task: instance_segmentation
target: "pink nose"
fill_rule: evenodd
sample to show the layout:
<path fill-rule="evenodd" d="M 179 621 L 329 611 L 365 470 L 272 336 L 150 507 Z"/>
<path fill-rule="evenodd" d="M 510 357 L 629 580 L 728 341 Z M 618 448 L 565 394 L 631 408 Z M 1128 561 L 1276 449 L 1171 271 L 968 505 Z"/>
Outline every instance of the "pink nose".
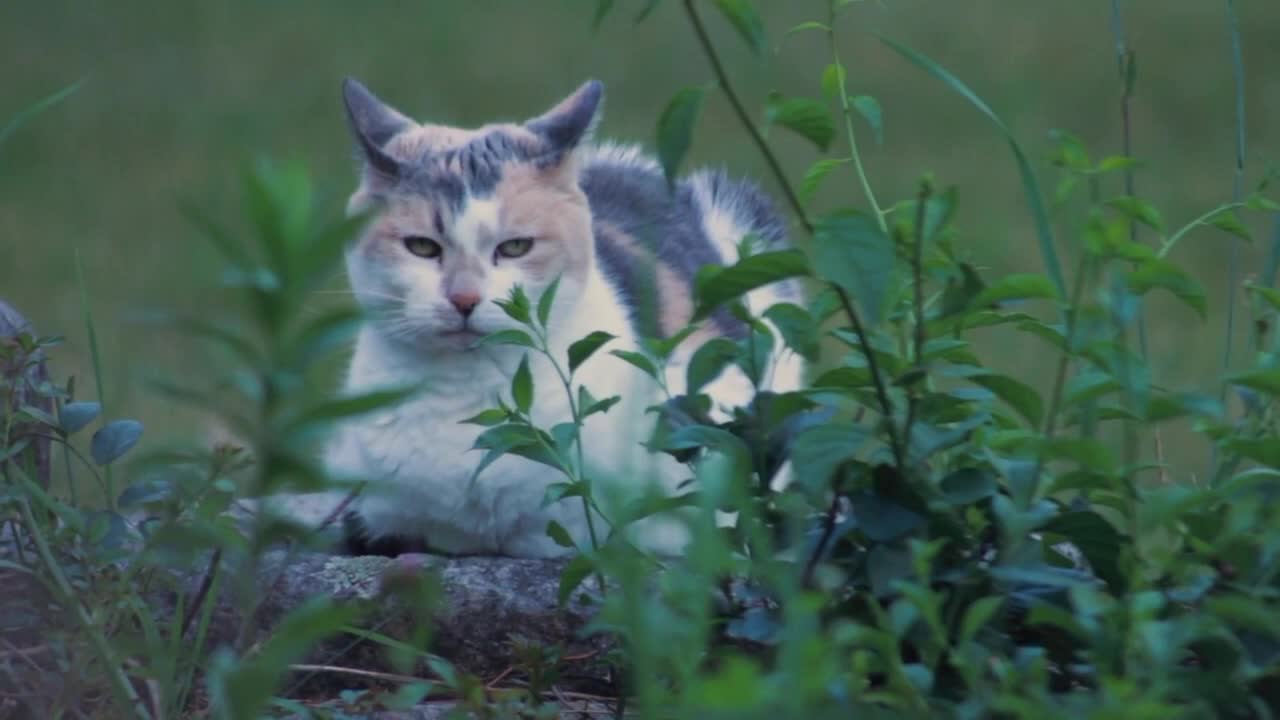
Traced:
<path fill-rule="evenodd" d="M 479 303 L 481 298 L 478 293 L 466 291 L 468 292 L 456 292 L 448 295 L 448 299 L 461 315 L 468 317 Z"/>

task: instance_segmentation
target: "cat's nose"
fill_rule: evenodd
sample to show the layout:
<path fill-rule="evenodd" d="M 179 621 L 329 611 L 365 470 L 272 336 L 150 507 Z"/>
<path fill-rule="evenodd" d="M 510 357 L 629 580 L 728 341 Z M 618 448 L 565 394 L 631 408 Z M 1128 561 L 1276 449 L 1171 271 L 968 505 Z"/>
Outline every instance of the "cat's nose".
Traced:
<path fill-rule="evenodd" d="M 469 317 L 475 308 L 480 302 L 480 297 L 477 293 L 471 292 L 456 292 L 449 295 L 448 298 L 451 303 L 463 317 Z"/>

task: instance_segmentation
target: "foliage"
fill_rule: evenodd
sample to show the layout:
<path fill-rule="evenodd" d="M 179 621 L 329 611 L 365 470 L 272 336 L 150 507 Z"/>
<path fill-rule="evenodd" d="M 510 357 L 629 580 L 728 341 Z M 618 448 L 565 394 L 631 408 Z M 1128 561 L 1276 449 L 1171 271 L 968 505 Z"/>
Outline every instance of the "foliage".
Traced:
<path fill-rule="evenodd" d="M 509 401 L 476 416 L 485 465 L 508 453 L 543 464 L 560 476 L 546 502 L 578 498 L 592 530 L 586 547 L 553 522 L 546 533 L 573 555 L 561 581 L 562 602 L 594 574 L 603 592 L 596 630 L 616 636 L 620 694 L 641 717 L 1271 717 L 1280 705 L 1280 510 L 1280 439 L 1276 431 L 1280 298 L 1272 269 L 1247 288 L 1253 316 L 1250 365 L 1227 368 L 1218 386 L 1188 391 L 1168 386 L 1151 371 L 1141 327 L 1144 298 L 1167 292 L 1201 315 L 1221 311 L 1170 251 L 1203 227 L 1248 240 L 1241 212 L 1278 212 L 1267 178 L 1177 229 L 1134 191 L 1131 156 L 1095 157 L 1070 133 L 1054 134 L 1057 187 L 1047 202 L 1027 150 L 969 85 L 920 52 L 883 38 L 885 44 L 986 115 L 1010 144 L 1043 262 L 1044 273 L 984 278 L 955 217 L 961 193 L 925 176 L 913 196 L 882 206 L 858 152 L 857 135 L 886 130 L 879 101 L 852 93 L 837 44 L 838 20 L 855 2 L 824 2 L 826 16 L 791 29 L 825 37 L 832 60 L 818 75 L 824 99 L 777 94 L 753 117 L 736 93 L 693 0 L 682 3 L 716 81 L 680 90 L 658 119 L 658 153 L 670 180 L 687 154 L 702 107 L 722 93 L 775 174 L 795 220 L 799 249 L 751 255 L 699 278 L 696 319 L 725 306 L 749 328 L 745 341 L 708 341 L 689 361 L 687 391 L 655 407 L 655 448 L 688 463 L 692 492 L 607 513 L 584 461 L 583 421 L 621 401 L 577 384 L 578 366 L 601 352 L 650 374 L 665 389 L 666 367 L 685 332 L 646 341 L 645 353 L 609 349 L 609 333 L 592 333 L 556 356 L 546 334 L 556 289 L 533 302 L 518 289 L 501 305 L 522 326 L 487 338 L 549 359 L 572 411 L 566 422 L 544 429 L 533 420 L 534 386 L 526 361 L 513 376 Z M 144 426 L 108 415 L 99 401 L 77 400 L 74 383 L 33 382 L 29 371 L 58 341 L 21 334 L 0 343 L 0 539 L 15 549 L 0 571 L 48 601 L 35 608 L 0 604 L 5 629 L 20 628 L 43 655 L 0 655 L 0 685 L 36 716 L 170 717 L 204 704 L 213 717 L 238 718 L 312 710 L 284 697 L 289 668 L 322 638 L 349 631 L 385 645 L 405 666 L 399 692 L 353 691 L 320 713 L 341 718 L 444 694 L 479 717 L 551 717 L 557 708 L 543 701 L 563 660 L 557 649 L 522 645 L 524 689 L 498 692 L 427 652 L 426 631 L 408 642 L 352 629 L 364 608 L 321 599 L 298 608 L 269 638 L 252 637 L 264 552 L 314 543 L 313 532 L 265 512 L 243 513 L 240 505 L 284 490 L 333 488 L 314 461 L 316 442 L 333 422 L 401 401 L 412 388 L 333 398 L 315 370 L 347 340 L 360 317 L 347 306 L 314 311 L 306 305 L 331 273 L 361 218 L 317 224 L 308 177 L 297 167 L 260 167 L 244 177 L 244 204 L 253 244 L 193 213 L 227 260 L 225 313 L 174 319 L 228 358 L 226 376 L 164 386 L 167 396 L 202 409 L 236 439 L 211 449 L 169 452 L 128 464 Z M 724 423 L 710 420 L 703 388 L 732 365 L 760 385 L 768 349 L 782 345 L 815 362 L 809 385 L 793 392 L 762 391 Z M 1005 374 L 985 365 L 973 344 L 977 335 L 1034 336 L 1058 355 L 1047 376 Z M 692 539 L 684 558 L 655 558 L 627 542 L 627 525 L 679 507 Z M 822 157 L 794 187 L 767 142 L 771 128 L 795 132 L 834 157 Z M 1162 430 L 1172 422 L 1190 423 L 1204 443 L 1205 467 L 1168 467 L 1161 456 Z M 814 288 L 808 303 L 781 303 L 754 318 L 740 298 L 752 288 L 800 276 Z M 765 26 L 749 0 L 709 3 L 755 55 L 768 47 Z M 248 620 L 230 647 L 206 647 L 213 602 L 229 592 Z M 39 483 L 32 441 L 49 437 L 66 463 L 66 494 Z M 801 203 L 848 169 L 856 176 L 846 206 L 820 209 Z M 171 617 L 153 617 L 149 604 L 158 592 L 184 597 Z M 1135 83 L 1132 54 L 1120 54 L 1125 99 Z M 418 586 L 411 594 L 429 613 L 434 591 Z M 72 494 L 94 480 L 101 501 Z M 605 20 L 615 3 L 600 1 L 595 22 Z"/>

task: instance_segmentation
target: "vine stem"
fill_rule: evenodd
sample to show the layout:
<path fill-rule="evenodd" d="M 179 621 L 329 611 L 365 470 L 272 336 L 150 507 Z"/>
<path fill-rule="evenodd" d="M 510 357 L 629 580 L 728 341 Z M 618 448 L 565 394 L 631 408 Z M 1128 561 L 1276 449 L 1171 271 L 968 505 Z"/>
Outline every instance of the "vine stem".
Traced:
<path fill-rule="evenodd" d="M 1235 170 L 1233 180 L 1232 200 L 1237 203 L 1241 200 L 1246 149 L 1244 81 L 1244 71 L 1238 18 L 1234 0 L 1226 0 L 1226 8 L 1228 32 L 1231 47 L 1235 96 L 1236 131 L 1235 136 Z M 1223 374 L 1230 370 L 1236 306 L 1235 298 L 1239 275 L 1240 241 L 1233 236 L 1230 240 L 1230 249 L 1228 275 L 1226 333 L 1222 363 Z M 1220 397 L 1226 397 L 1226 383 L 1220 389 Z"/>
<path fill-rule="evenodd" d="M 757 128 L 732 86 L 692 0 L 684 0 L 684 8 L 697 36 L 700 45 L 711 66 L 719 86 L 729 101 L 737 117 L 766 161 L 775 179 L 802 227 L 811 238 L 815 233 L 815 226 L 808 218 L 799 197 L 789 181 L 778 160 Z M 906 474 L 905 451 L 893 419 L 893 408 L 882 372 L 859 313 L 844 289 L 836 284 L 830 284 L 852 326 L 862 348 L 882 411 L 891 446 L 900 475 Z"/>
<path fill-rule="evenodd" d="M 1117 69 L 1122 89 L 1120 100 L 1120 110 L 1122 125 L 1122 153 L 1127 158 L 1133 158 L 1133 147 L 1131 105 L 1133 85 L 1132 79 L 1135 73 L 1135 57 L 1127 42 L 1121 0 L 1112 0 L 1112 26 L 1116 55 Z M 1140 353 L 1145 359 L 1148 355 L 1148 338 L 1142 299 L 1138 298 L 1137 331 Z M 1136 194 L 1134 171 L 1130 165 L 1124 169 L 1124 185 L 1126 195 L 1132 197 Z M 1137 222 L 1129 222 L 1129 241 L 1136 244 L 1139 230 Z"/>

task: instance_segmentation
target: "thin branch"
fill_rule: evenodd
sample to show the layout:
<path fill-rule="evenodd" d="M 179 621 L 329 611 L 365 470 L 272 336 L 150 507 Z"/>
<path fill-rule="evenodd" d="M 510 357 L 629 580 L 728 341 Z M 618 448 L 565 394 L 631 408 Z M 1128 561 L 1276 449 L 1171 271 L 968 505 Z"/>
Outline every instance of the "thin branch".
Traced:
<path fill-rule="evenodd" d="M 1133 148 L 1131 110 L 1133 78 L 1135 74 L 1135 55 L 1128 46 L 1120 0 L 1112 0 L 1112 27 L 1116 50 L 1117 70 L 1122 89 L 1120 100 L 1120 108 L 1122 124 L 1122 153 L 1127 158 L 1133 158 Z M 1138 298 L 1137 331 L 1141 355 L 1145 358 L 1148 354 L 1148 340 L 1142 298 Z M 1136 195 L 1134 171 L 1131 165 L 1124 169 L 1125 194 L 1131 197 Z M 1139 228 L 1137 222 L 1129 222 L 1129 238 L 1132 243 L 1137 243 Z"/>
<path fill-rule="evenodd" d="M 816 229 L 805 213 L 803 206 L 776 157 L 758 130 L 734 89 L 694 6 L 694 0 L 685 0 L 684 7 L 697 36 L 700 45 L 711 66 L 720 87 L 729 101 L 737 117 L 766 161 L 774 177 L 801 225 L 811 237 Z M 893 408 L 884 379 L 866 330 L 856 309 L 845 290 L 837 285 L 832 284 L 844 311 L 851 323 L 864 353 L 886 424 L 899 474 L 906 473 L 905 453 L 893 420 Z"/>
<path fill-rule="evenodd" d="M 1242 196 L 1246 147 L 1245 120 L 1244 73 L 1239 24 L 1234 0 L 1226 0 L 1226 8 L 1228 32 L 1231 47 L 1235 96 L 1235 169 L 1232 196 L 1233 202 L 1239 202 Z M 1229 241 L 1230 248 L 1227 289 L 1227 321 L 1222 364 L 1223 373 L 1230 370 L 1236 310 L 1235 299 L 1239 276 L 1240 240 L 1232 236 Z M 1226 398 L 1226 384 L 1222 383 L 1220 397 Z"/>
<path fill-rule="evenodd" d="M 716 52 L 699 15 L 694 6 L 694 0 L 685 0 L 684 7 L 698 38 L 700 44 L 711 65 L 720 87 L 724 92 L 740 122 L 748 132 L 753 142 L 770 167 L 771 172 L 780 185 L 787 200 L 802 225 L 810 235 L 815 230 L 807 217 L 798 195 L 787 180 L 779 162 L 774 155 L 730 84 L 727 74 Z"/>
<path fill-rule="evenodd" d="M 884 214 L 878 203 L 862 162 L 855 135 L 852 113 L 848 97 L 844 67 L 840 60 L 835 27 L 837 10 L 833 1 L 829 8 L 829 19 L 827 31 L 832 61 L 837 69 L 837 77 L 841 110 L 852 160 L 860 183 L 881 231 L 888 236 L 888 229 Z"/>

